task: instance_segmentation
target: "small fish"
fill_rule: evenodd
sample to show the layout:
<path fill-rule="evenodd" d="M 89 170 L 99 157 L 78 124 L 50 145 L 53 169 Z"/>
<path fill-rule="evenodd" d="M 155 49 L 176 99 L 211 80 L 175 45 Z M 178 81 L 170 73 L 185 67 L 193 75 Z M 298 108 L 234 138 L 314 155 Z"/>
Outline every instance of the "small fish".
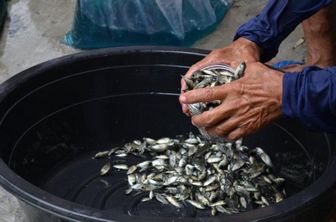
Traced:
<path fill-rule="evenodd" d="M 184 158 L 180 159 L 180 161 L 178 162 L 178 166 L 182 168 L 183 167 L 185 166 L 187 162 L 186 158 Z"/>
<path fill-rule="evenodd" d="M 141 199 L 141 202 L 145 202 L 151 200 L 151 198 L 147 197 L 145 197 Z"/>
<path fill-rule="evenodd" d="M 240 205 L 244 208 L 246 209 L 247 208 L 247 204 L 246 200 L 242 195 L 239 200 L 240 201 Z"/>
<path fill-rule="evenodd" d="M 119 157 L 125 157 L 129 156 L 125 153 L 119 153 L 121 154 L 117 154 L 114 156 Z"/>
<path fill-rule="evenodd" d="M 111 169 L 111 165 L 109 161 L 108 163 L 107 163 L 102 167 L 100 171 L 100 175 L 103 176 L 107 174 L 110 170 Z"/>
<path fill-rule="evenodd" d="M 286 180 L 284 178 L 278 177 L 273 180 L 276 184 L 281 184 Z"/>
<path fill-rule="evenodd" d="M 194 145 L 199 143 L 198 139 L 196 138 L 189 138 L 184 141 L 189 144 L 194 144 Z"/>
<path fill-rule="evenodd" d="M 168 204 L 168 202 L 164 196 L 158 193 L 156 193 L 155 196 L 156 199 L 160 202 L 164 204 Z"/>
<path fill-rule="evenodd" d="M 97 159 L 107 157 L 110 151 L 102 151 L 104 152 L 99 152 L 95 154 L 94 158 Z"/>
<path fill-rule="evenodd" d="M 271 159 L 260 147 L 256 147 L 255 150 L 257 154 L 262 160 L 265 164 L 271 167 L 273 166 L 271 160 Z"/>
<path fill-rule="evenodd" d="M 166 160 L 170 158 L 166 155 L 158 155 L 156 156 L 155 157 L 155 158 L 160 159 Z"/>
<path fill-rule="evenodd" d="M 163 159 L 156 159 L 152 161 L 152 165 L 153 167 L 162 166 L 166 165 L 165 160 Z"/>
<path fill-rule="evenodd" d="M 143 185 L 138 183 L 139 184 L 132 185 L 131 188 L 135 190 L 141 190 L 143 187 Z"/>
<path fill-rule="evenodd" d="M 169 164 L 173 169 L 177 164 L 177 160 L 176 153 L 173 151 L 169 156 Z"/>
<path fill-rule="evenodd" d="M 211 202 L 215 200 L 219 195 L 219 191 L 213 191 L 210 193 L 209 200 L 210 202 L 211 200 Z"/>
<path fill-rule="evenodd" d="M 188 199 L 187 202 L 191 204 L 193 206 L 199 209 L 205 209 L 205 208 L 201 203 Z"/>
<path fill-rule="evenodd" d="M 109 162 L 102 167 L 100 175 L 105 175 L 112 167 L 124 171 L 129 185 L 124 194 L 141 195 L 141 201 L 145 202 L 154 199 L 163 204 L 168 204 L 180 208 L 185 202 L 199 209 L 205 209 L 211 211 L 211 216 L 219 213 L 232 214 L 251 208 L 265 207 L 270 204 L 282 202 L 286 195 L 282 185 L 285 180 L 272 174 L 271 159 L 260 147 L 250 150 L 240 140 L 233 142 L 215 141 L 190 133 L 189 137 L 179 136 L 172 138 L 164 137 L 160 139 L 145 138 L 126 143 L 120 147 L 112 148 L 107 155 L 112 157 L 126 157 L 131 154 L 129 161 L 133 162 L 133 158 L 143 158 L 139 163 L 126 165 L 126 159 L 113 159 L 113 165 Z M 204 87 L 221 85 L 219 76 L 225 77 L 225 81 L 229 82 L 236 79 L 232 76 L 223 74 L 218 70 L 213 70 L 211 75 L 200 72 L 197 79 L 191 78 L 197 84 L 201 83 L 204 79 L 213 81 Z M 221 101 L 198 103 L 202 110 L 216 107 Z M 106 157 L 106 151 L 102 151 L 97 157 Z M 144 197 L 144 192 L 149 196 Z"/>
<path fill-rule="evenodd" d="M 213 167 L 217 172 L 217 173 L 222 175 L 223 173 L 224 175 L 224 171 L 223 170 L 219 168 L 218 164 L 214 164 L 212 165 Z"/>
<path fill-rule="evenodd" d="M 226 167 L 228 163 L 228 160 L 225 154 L 224 156 L 223 154 L 222 158 L 223 159 L 219 162 L 218 167 L 223 168 L 221 167 Z"/>
<path fill-rule="evenodd" d="M 149 179 L 148 182 L 153 185 L 157 186 L 161 186 L 162 184 L 162 182 L 157 181 L 153 179 Z"/>
<path fill-rule="evenodd" d="M 214 191 L 214 190 L 218 189 L 219 185 L 217 184 L 214 184 L 210 185 L 207 187 L 205 189 L 206 192 Z"/>
<path fill-rule="evenodd" d="M 214 207 L 212 207 L 211 210 L 211 215 L 214 216 L 217 214 L 217 209 Z"/>
<path fill-rule="evenodd" d="M 151 138 L 144 138 L 144 140 L 147 144 L 152 145 L 153 145 L 157 142 L 153 139 Z"/>
<path fill-rule="evenodd" d="M 208 186 L 214 182 L 215 180 L 216 182 L 217 177 L 216 176 L 212 176 L 208 178 L 203 184 L 203 186 Z"/>
<path fill-rule="evenodd" d="M 214 203 L 210 204 L 211 207 L 222 206 L 226 204 L 225 201 L 221 200 L 219 201 L 218 201 Z"/>
<path fill-rule="evenodd" d="M 272 181 L 266 176 L 262 176 L 263 180 L 268 183 L 271 184 L 272 184 Z"/>
<path fill-rule="evenodd" d="M 185 166 L 185 171 L 186 175 L 191 176 L 193 174 L 194 166 L 190 165 L 192 164 L 188 164 L 186 165 Z"/>
<path fill-rule="evenodd" d="M 253 195 L 254 199 L 258 200 L 262 197 L 261 196 L 260 192 L 254 192 Z"/>
<path fill-rule="evenodd" d="M 201 204 L 205 206 L 209 206 L 210 204 L 209 200 L 207 198 L 200 194 L 196 194 L 197 199 L 199 200 Z"/>
<path fill-rule="evenodd" d="M 193 181 L 191 178 L 188 182 L 192 185 L 196 186 L 200 186 L 198 187 L 203 186 L 203 183 L 199 181 Z"/>
<path fill-rule="evenodd" d="M 222 206 L 220 205 L 215 207 L 217 211 L 222 213 L 229 214 L 228 211 Z"/>
<path fill-rule="evenodd" d="M 216 76 L 215 72 L 213 71 L 215 70 L 212 70 L 202 69 L 202 72 L 211 76 Z"/>
<path fill-rule="evenodd" d="M 137 170 L 137 166 L 135 165 L 131 165 L 133 166 L 130 166 L 127 172 L 128 175 L 133 173 Z"/>
<path fill-rule="evenodd" d="M 165 138 L 162 138 L 156 141 L 157 144 L 167 144 L 171 142 L 171 139 L 167 137 L 163 137 Z"/>
<path fill-rule="evenodd" d="M 125 190 L 125 194 L 128 195 L 132 192 L 132 187 L 129 187 L 129 188 Z"/>
<path fill-rule="evenodd" d="M 134 185 L 136 182 L 136 176 L 133 174 L 129 174 L 128 177 L 128 182 L 130 186 Z"/>
<path fill-rule="evenodd" d="M 154 145 L 153 145 L 149 148 L 153 151 L 158 152 L 162 152 L 167 150 L 169 146 L 166 144 L 156 144 Z"/>
<path fill-rule="evenodd" d="M 120 147 L 116 147 L 114 148 L 113 148 L 109 151 L 108 156 L 110 157 L 113 153 L 119 149 L 120 149 Z"/>
<path fill-rule="evenodd" d="M 233 165 L 231 170 L 234 171 L 238 170 L 239 169 L 243 166 L 244 166 L 245 162 L 240 159 L 236 161 Z"/>
<path fill-rule="evenodd" d="M 280 192 L 276 192 L 275 195 L 275 199 L 276 203 L 278 203 L 282 201 L 283 201 L 284 197 L 283 196 Z"/>
<path fill-rule="evenodd" d="M 235 80 L 236 79 L 240 78 L 243 74 L 245 70 L 246 65 L 244 61 L 240 62 L 240 63 L 236 69 L 233 75 L 234 75 Z"/>
<path fill-rule="evenodd" d="M 149 198 L 152 199 L 153 199 L 154 195 L 154 193 L 152 189 L 149 193 Z"/>
<path fill-rule="evenodd" d="M 125 164 L 116 164 L 118 165 L 113 165 L 114 168 L 121 170 L 128 170 L 128 166 Z"/>
<path fill-rule="evenodd" d="M 198 180 L 200 181 L 205 179 L 207 175 L 207 171 L 205 170 L 201 171 L 201 172 L 198 176 Z"/>
<path fill-rule="evenodd" d="M 186 178 L 182 177 L 178 177 L 177 182 L 178 182 L 182 184 L 186 184 L 188 182 Z"/>
<path fill-rule="evenodd" d="M 181 208 L 182 207 L 180 203 L 172 196 L 167 196 L 166 198 L 168 201 L 170 203 L 178 208 Z"/>
<path fill-rule="evenodd" d="M 194 87 L 194 82 L 190 79 L 184 76 L 181 76 L 186 83 L 188 91 L 189 90 L 190 90 L 194 88 L 195 86 Z"/>
<path fill-rule="evenodd" d="M 134 140 L 133 143 L 134 144 L 139 146 L 143 144 L 142 143 L 140 140 Z"/>
<path fill-rule="evenodd" d="M 214 156 L 212 156 L 208 158 L 207 161 L 209 163 L 216 163 L 221 161 L 222 159 L 222 158 Z"/>
<path fill-rule="evenodd" d="M 268 206 L 269 204 L 268 200 L 263 196 L 261 196 L 261 200 L 264 204 Z"/>
<path fill-rule="evenodd" d="M 142 168 L 147 168 L 151 163 L 151 161 L 145 161 L 143 162 L 142 162 L 138 164 L 137 163 L 137 167 Z"/>
<path fill-rule="evenodd" d="M 197 153 L 198 149 L 196 146 L 191 146 L 193 147 L 189 147 L 188 151 L 188 155 L 189 157 L 192 156 Z"/>

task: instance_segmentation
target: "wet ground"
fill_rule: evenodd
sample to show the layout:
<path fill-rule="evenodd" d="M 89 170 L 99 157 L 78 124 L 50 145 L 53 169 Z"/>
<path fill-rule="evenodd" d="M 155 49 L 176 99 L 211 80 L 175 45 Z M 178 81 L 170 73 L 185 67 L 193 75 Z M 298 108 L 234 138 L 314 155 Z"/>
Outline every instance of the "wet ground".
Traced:
<path fill-rule="evenodd" d="M 9 15 L 0 38 L 0 82 L 4 81 L 25 69 L 42 62 L 50 59 L 80 51 L 71 48 L 61 43 L 63 37 L 71 27 L 75 5 L 75 0 L 14 0 L 10 2 Z M 257 14 L 267 1 L 265 0 L 236 0 L 225 18 L 216 31 L 195 43 L 193 47 L 197 48 L 208 49 L 220 48 L 230 43 L 237 27 L 244 22 Z M 5 191 L 0 187 L 0 222 L 21 222 L 25 221 L 24 216 L 18 205 L 16 198 Z M 305 57 L 305 53 L 306 49 L 304 44 L 295 49 L 292 49 L 295 44 L 303 35 L 301 28 L 300 26 L 282 43 L 280 51 L 275 60 L 292 59 L 299 61 L 303 61 Z"/>

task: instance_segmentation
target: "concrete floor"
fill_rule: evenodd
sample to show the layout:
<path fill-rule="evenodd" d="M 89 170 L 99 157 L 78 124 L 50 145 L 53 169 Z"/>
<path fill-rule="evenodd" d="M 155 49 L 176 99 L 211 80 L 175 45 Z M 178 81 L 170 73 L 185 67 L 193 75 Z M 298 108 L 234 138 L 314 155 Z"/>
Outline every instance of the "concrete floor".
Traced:
<path fill-rule="evenodd" d="M 71 27 L 75 5 L 75 0 L 12 0 L 9 9 L 9 17 L 6 22 L 4 28 L 0 41 L 0 83 L 23 70 L 42 62 L 54 58 L 73 53 L 78 52 L 78 50 L 73 49 L 61 43 L 62 38 Z M 265 0 L 235 0 L 234 4 L 216 31 L 195 43 L 193 47 L 205 49 L 211 49 L 223 47 L 231 42 L 236 29 L 241 24 L 258 13 L 267 1 Z M 0 222 L 21 222 L 25 221 L 24 216 L 15 197 L 5 191 L 0 186 Z M 306 49 L 304 44 L 294 50 L 292 48 L 294 45 L 303 35 L 301 27 L 299 27 L 282 43 L 280 51 L 275 60 L 292 59 L 304 62 Z"/>

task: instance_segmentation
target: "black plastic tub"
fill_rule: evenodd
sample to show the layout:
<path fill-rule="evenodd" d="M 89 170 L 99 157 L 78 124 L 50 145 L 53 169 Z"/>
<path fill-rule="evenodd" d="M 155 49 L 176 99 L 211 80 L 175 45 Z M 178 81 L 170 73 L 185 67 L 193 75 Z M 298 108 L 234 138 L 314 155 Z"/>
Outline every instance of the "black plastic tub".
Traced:
<path fill-rule="evenodd" d="M 141 196 L 124 195 L 126 183 L 123 173 L 114 172 L 107 177 L 99 177 L 98 172 L 105 160 L 92 160 L 92 155 L 96 152 L 127 141 L 148 136 L 155 138 L 185 134 L 191 131 L 197 132 L 190 123 L 190 119 L 183 115 L 178 100 L 180 75 L 185 73 L 189 66 L 204 57 L 208 52 L 190 49 L 162 48 L 145 48 L 120 48 L 109 50 L 102 50 L 68 56 L 49 61 L 22 72 L 0 85 L 0 145 L 1 149 L 0 172 L 0 182 L 3 187 L 20 199 L 21 204 L 30 222 L 66 221 L 196 221 L 325 221 L 335 204 L 336 166 L 335 160 L 336 146 L 335 136 L 319 133 L 308 132 L 296 121 L 283 118 L 254 135 L 245 138 L 244 143 L 251 147 L 258 146 L 262 147 L 270 154 L 275 166 L 276 173 L 286 178 L 287 199 L 279 204 L 230 216 L 220 215 L 211 218 L 208 212 L 197 211 L 186 205 L 180 210 L 170 206 L 164 206 L 155 201 L 140 203 Z"/>

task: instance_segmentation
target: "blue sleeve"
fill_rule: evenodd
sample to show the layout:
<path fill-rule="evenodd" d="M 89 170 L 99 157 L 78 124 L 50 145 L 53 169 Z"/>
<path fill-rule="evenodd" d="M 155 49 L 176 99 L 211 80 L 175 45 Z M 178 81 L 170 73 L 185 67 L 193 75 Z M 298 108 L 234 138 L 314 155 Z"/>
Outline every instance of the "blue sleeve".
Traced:
<path fill-rule="evenodd" d="M 299 73 L 285 73 L 283 80 L 283 87 L 282 110 L 283 114 L 289 117 L 299 118 L 308 129 L 329 132 L 336 132 L 336 67 L 332 67 L 324 69 L 321 69 L 317 67 L 308 67 Z"/>
<path fill-rule="evenodd" d="M 280 44 L 295 28 L 301 22 L 312 15 L 320 9 L 326 6 L 332 2 L 332 0 L 270 0 L 263 10 L 257 16 L 241 26 L 239 28 L 234 38 L 235 39 L 242 37 L 246 38 L 254 42 L 262 48 L 261 62 L 265 62 L 268 61 L 276 55 Z"/>

